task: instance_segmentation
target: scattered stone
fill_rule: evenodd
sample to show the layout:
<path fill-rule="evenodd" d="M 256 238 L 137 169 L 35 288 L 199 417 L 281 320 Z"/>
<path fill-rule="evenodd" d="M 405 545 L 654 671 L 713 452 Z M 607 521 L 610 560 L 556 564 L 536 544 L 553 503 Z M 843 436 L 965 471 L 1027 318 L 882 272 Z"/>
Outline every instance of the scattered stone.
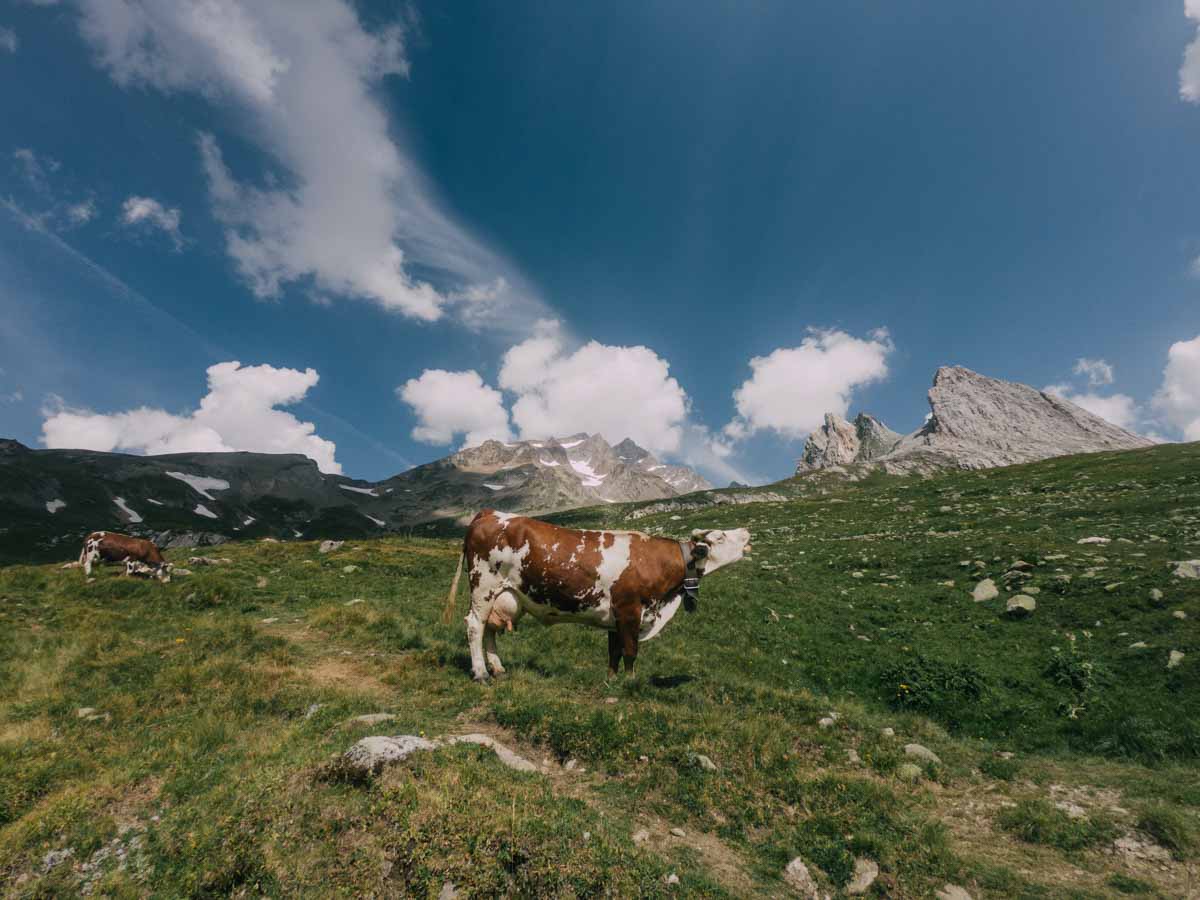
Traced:
<path fill-rule="evenodd" d="M 1009 760 L 1013 759 L 1015 755 L 1012 751 L 997 751 L 995 755 L 1000 759 Z"/>
<path fill-rule="evenodd" d="M 365 600 L 361 598 L 354 598 L 344 604 L 346 606 L 352 606 L 361 604 L 365 603 Z"/>
<path fill-rule="evenodd" d="M 1115 583 L 1111 583 L 1105 586 L 1104 590 L 1109 593 L 1112 593 L 1118 590 L 1124 583 L 1122 582 L 1117 582 Z"/>
<path fill-rule="evenodd" d="M 648 841 L 650 837 L 649 831 L 645 829 L 640 829 L 632 835 L 632 840 L 635 845 L 639 845 Z"/>
<path fill-rule="evenodd" d="M 972 596 L 975 602 L 983 602 L 994 599 L 999 595 L 999 591 L 992 579 L 988 578 L 980 581 L 972 591 Z"/>
<path fill-rule="evenodd" d="M 1010 570 L 1027 572 L 1034 568 L 1033 564 L 1023 560 L 1017 559 L 1012 562 L 1009 567 Z"/>
<path fill-rule="evenodd" d="M 1110 539 L 1105 537 L 1094 536 L 1081 539 L 1077 541 L 1077 544 L 1083 545 L 1094 544 L 1099 544 L 1101 545 L 1110 543 Z"/>
<path fill-rule="evenodd" d="M 819 896 L 818 887 L 801 857 L 796 857 L 788 864 L 783 873 L 783 880 L 800 896 L 808 900 L 816 900 Z"/>
<path fill-rule="evenodd" d="M 366 774 L 377 774 L 384 766 L 404 759 L 415 751 L 436 749 L 439 744 L 417 736 L 407 735 L 400 735 L 395 737 L 375 736 L 363 738 L 350 748 L 341 758 L 344 767 Z"/>
<path fill-rule="evenodd" d="M 1160 589 L 1156 588 L 1152 588 L 1149 593 L 1149 596 L 1152 601 L 1160 601 L 1164 598 L 1164 594 Z"/>
<path fill-rule="evenodd" d="M 670 832 L 674 837 L 682 838 L 686 836 L 685 832 L 682 828 L 676 827 L 670 828 Z"/>
<path fill-rule="evenodd" d="M 1032 614 L 1036 608 L 1036 602 L 1033 597 L 1024 594 L 1020 594 L 1009 598 L 1006 604 L 1006 612 L 1010 617 L 1017 618 L 1025 617 Z"/>
<path fill-rule="evenodd" d="M 890 738 L 895 736 L 895 732 L 893 728 L 889 727 L 886 727 L 881 729 L 880 733 L 882 737 Z"/>
<path fill-rule="evenodd" d="M 578 763 L 576 759 L 572 758 L 567 761 L 564 767 L 565 770 L 569 771 L 573 770 L 577 767 Z"/>
<path fill-rule="evenodd" d="M 188 564 L 196 567 L 205 566 L 212 566 L 232 564 L 231 558 L 216 558 L 204 556 L 189 557 Z"/>
<path fill-rule="evenodd" d="M 509 748 L 486 735 L 476 733 L 472 733 L 448 739 L 447 744 L 466 743 L 487 747 L 494 752 L 501 763 L 513 770 L 525 772 L 539 772 L 538 768 L 534 763 L 510 750 Z"/>
<path fill-rule="evenodd" d="M 1139 641 L 1129 645 L 1129 649 L 1146 649 L 1149 645 L 1144 641 Z"/>
<path fill-rule="evenodd" d="M 935 900 L 973 900 L 972 896 L 963 888 L 957 885 L 947 883 L 935 893 Z"/>
<path fill-rule="evenodd" d="M 922 777 L 922 771 L 920 767 L 912 763 L 904 763 L 899 766 L 896 771 L 897 776 L 903 781 L 913 783 L 919 782 Z"/>
<path fill-rule="evenodd" d="M 850 747 L 847 751 L 847 763 L 854 765 L 860 765 L 862 762 L 861 758 L 856 750 Z"/>
<path fill-rule="evenodd" d="M 342 571 L 348 574 L 352 573 L 358 570 L 358 566 L 351 564 L 343 567 Z"/>
<path fill-rule="evenodd" d="M 664 882 L 669 886 L 677 885 L 680 883 L 680 879 L 676 873 L 673 872 L 665 876 Z"/>
<path fill-rule="evenodd" d="M 818 720 L 818 724 L 820 728 L 825 729 L 829 728 L 836 724 L 836 720 L 829 715 Z"/>
<path fill-rule="evenodd" d="M 344 545 L 345 541 L 323 540 L 318 547 L 318 553 L 325 554 L 338 550 Z"/>
<path fill-rule="evenodd" d="M 314 703 L 307 708 L 303 718 L 307 721 L 313 717 L 323 706 L 324 704 Z"/>
<path fill-rule="evenodd" d="M 696 755 L 696 764 L 702 769 L 706 771 L 717 771 L 718 767 L 708 755 L 701 754 Z"/>
<path fill-rule="evenodd" d="M 265 618 L 261 620 L 261 624 L 273 624 L 279 621 L 279 617 L 268 617 L 270 618 Z"/>
<path fill-rule="evenodd" d="M 255 580 L 256 587 L 261 589 L 267 587 L 269 583 L 268 579 L 264 576 L 260 576 Z"/>
<path fill-rule="evenodd" d="M 955 586 L 955 582 L 952 580 L 946 580 L 938 583 L 940 585 L 946 587 L 952 588 Z"/>
<path fill-rule="evenodd" d="M 1174 563 L 1176 567 L 1173 573 L 1175 577 L 1191 579 L 1200 579 L 1200 560 L 1190 560 L 1188 561 L 1181 561 Z"/>
<path fill-rule="evenodd" d="M 1177 610 L 1172 613 L 1172 615 L 1175 619 L 1182 620 L 1187 620 L 1187 613 L 1182 610 Z"/>
<path fill-rule="evenodd" d="M 457 900 L 459 893 L 455 884 L 452 882 L 446 881 L 443 885 L 438 895 L 438 900 Z"/>
<path fill-rule="evenodd" d="M 1076 819 L 1082 818 L 1086 816 L 1086 810 L 1076 803 L 1069 801 L 1056 801 L 1054 806 L 1065 813 L 1069 818 Z"/>
<path fill-rule="evenodd" d="M 857 857 L 855 861 L 854 873 L 852 879 L 845 889 L 847 894 L 852 895 L 866 894 L 879 875 L 879 866 L 873 861 L 863 857 Z"/>
<path fill-rule="evenodd" d="M 935 753 L 922 745 L 915 743 L 911 743 L 904 746 L 904 750 L 905 754 L 928 763 L 940 764 L 941 760 Z"/>
<path fill-rule="evenodd" d="M 89 717 L 97 712 L 96 708 L 88 707 L 84 707 L 76 709 L 76 716 L 81 719 Z"/>
<path fill-rule="evenodd" d="M 1169 657 L 1167 664 L 1167 669 L 1172 669 L 1178 667 L 1183 661 L 1186 655 L 1182 651 L 1176 650 L 1170 650 Z"/>

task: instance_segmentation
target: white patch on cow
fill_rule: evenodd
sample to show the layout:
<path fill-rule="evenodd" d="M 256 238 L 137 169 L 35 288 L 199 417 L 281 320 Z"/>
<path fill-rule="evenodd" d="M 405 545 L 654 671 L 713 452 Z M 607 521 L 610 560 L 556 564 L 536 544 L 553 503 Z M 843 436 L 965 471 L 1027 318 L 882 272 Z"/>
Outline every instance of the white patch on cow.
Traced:
<path fill-rule="evenodd" d="M 570 442 L 560 442 L 559 446 L 560 446 L 564 449 L 570 449 L 583 443 L 583 439 Z"/>
<path fill-rule="evenodd" d="M 48 513 L 54 514 L 59 510 L 66 507 L 67 505 L 62 499 L 55 499 L 45 503 L 45 507 Z"/>
<path fill-rule="evenodd" d="M 369 515 L 364 513 L 365 517 L 370 520 L 378 526 L 382 527 L 386 524 L 384 520 L 377 519 Z"/>
<path fill-rule="evenodd" d="M 501 525 L 502 527 L 506 527 L 507 523 L 511 520 L 518 517 L 516 514 L 498 511 L 493 511 L 493 515 Z"/>
<path fill-rule="evenodd" d="M 601 550 L 601 559 L 597 569 L 597 585 L 605 599 L 611 603 L 613 586 L 629 566 L 632 537 L 626 533 L 604 532 L 601 536 L 600 544 Z M 604 537 L 611 534 L 613 538 L 612 546 L 604 548 Z"/>
<path fill-rule="evenodd" d="M 639 642 L 646 642 L 656 637 L 674 616 L 681 604 L 682 598 L 677 596 L 666 604 L 654 614 L 644 609 L 639 637 Z"/>
<path fill-rule="evenodd" d="M 141 516 L 126 505 L 124 498 L 120 497 L 113 497 L 114 504 L 127 516 L 129 523 L 139 523 L 144 520 Z"/>
<path fill-rule="evenodd" d="M 354 492 L 373 497 L 377 497 L 379 496 L 373 488 L 363 488 L 355 486 L 343 484 L 339 484 L 338 487 L 344 490 Z"/>
<path fill-rule="evenodd" d="M 216 514 L 203 505 L 198 503 L 193 511 L 194 514 L 214 519 L 218 518 L 217 514 Z"/>
<path fill-rule="evenodd" d="M 146 498 L 147 502 L 157 506 L 163 506 L 164 504 L 156 499 L 150 498 Z"/>
<path fill-rule="evenodd" d="M 188 484 L 194 490 L 206 499 L 217 500 L 208 492 L 212 490 L 229 490 L 230 483 L 222 479 L 190 475 L 185 473 L 172 471 L 164 473 L 168 476 Z"/>
<path fill-rule="evenodd" d="M 243 526 L 248 526 L 257 520 L 253 517 L 247 517 L 243 522 Z"/>

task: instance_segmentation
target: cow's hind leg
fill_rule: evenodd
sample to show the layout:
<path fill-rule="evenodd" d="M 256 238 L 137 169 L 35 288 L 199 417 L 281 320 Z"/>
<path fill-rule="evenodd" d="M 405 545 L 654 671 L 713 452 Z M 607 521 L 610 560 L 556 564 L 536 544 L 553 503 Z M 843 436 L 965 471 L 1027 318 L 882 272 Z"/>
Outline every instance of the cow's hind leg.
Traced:
<path fill-rule="evenodd" d="M 495 597 L 494 593 L 479 594 L 473 591 L 470 610 L 465 618 L 473 678 L 480 683 L 488 680 L 488 672 L 486 667 L 483 642 L 487 620 L 491 612 Z"/>
<path fill-rule="evenodd" d="M 498 654 L 496 639 L 497 628 L 489 624 L 485 624 L 483 639 L 486 661 L 488 667 L 493 675 L 498 676 L 504 674 L 505 670 Z"/>

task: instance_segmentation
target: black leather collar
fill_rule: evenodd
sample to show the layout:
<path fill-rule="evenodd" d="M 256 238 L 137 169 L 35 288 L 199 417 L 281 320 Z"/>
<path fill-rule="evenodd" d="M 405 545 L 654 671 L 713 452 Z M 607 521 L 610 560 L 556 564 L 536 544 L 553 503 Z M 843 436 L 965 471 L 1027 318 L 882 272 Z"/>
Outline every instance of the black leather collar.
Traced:
<path fill-rule="evenodd" d="M 678 541 L 685 568 L 685 577 L 682 583 L 683 600 L 685 609 L 689 612 L 693 612 L 697 609 L 699 595 L 700 579 L 703 574 L 702 566 L 707 553 L 707 545 L 696 545 L 690 541 Z"/>

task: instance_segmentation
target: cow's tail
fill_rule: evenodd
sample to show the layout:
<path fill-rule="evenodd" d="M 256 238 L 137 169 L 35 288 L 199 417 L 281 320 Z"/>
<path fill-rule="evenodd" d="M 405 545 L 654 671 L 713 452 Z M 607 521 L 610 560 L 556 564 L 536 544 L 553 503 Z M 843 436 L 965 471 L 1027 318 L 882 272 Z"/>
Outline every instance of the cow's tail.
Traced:
<path fill-rule="evenodd" d="M 458 563 L 454 577 L 443 609 L 442 620 L 443 624 L 451 624 L 453 620 L 460 579 L 462 573 L 465 555 L 465 547 L 459 555 Z"/>

